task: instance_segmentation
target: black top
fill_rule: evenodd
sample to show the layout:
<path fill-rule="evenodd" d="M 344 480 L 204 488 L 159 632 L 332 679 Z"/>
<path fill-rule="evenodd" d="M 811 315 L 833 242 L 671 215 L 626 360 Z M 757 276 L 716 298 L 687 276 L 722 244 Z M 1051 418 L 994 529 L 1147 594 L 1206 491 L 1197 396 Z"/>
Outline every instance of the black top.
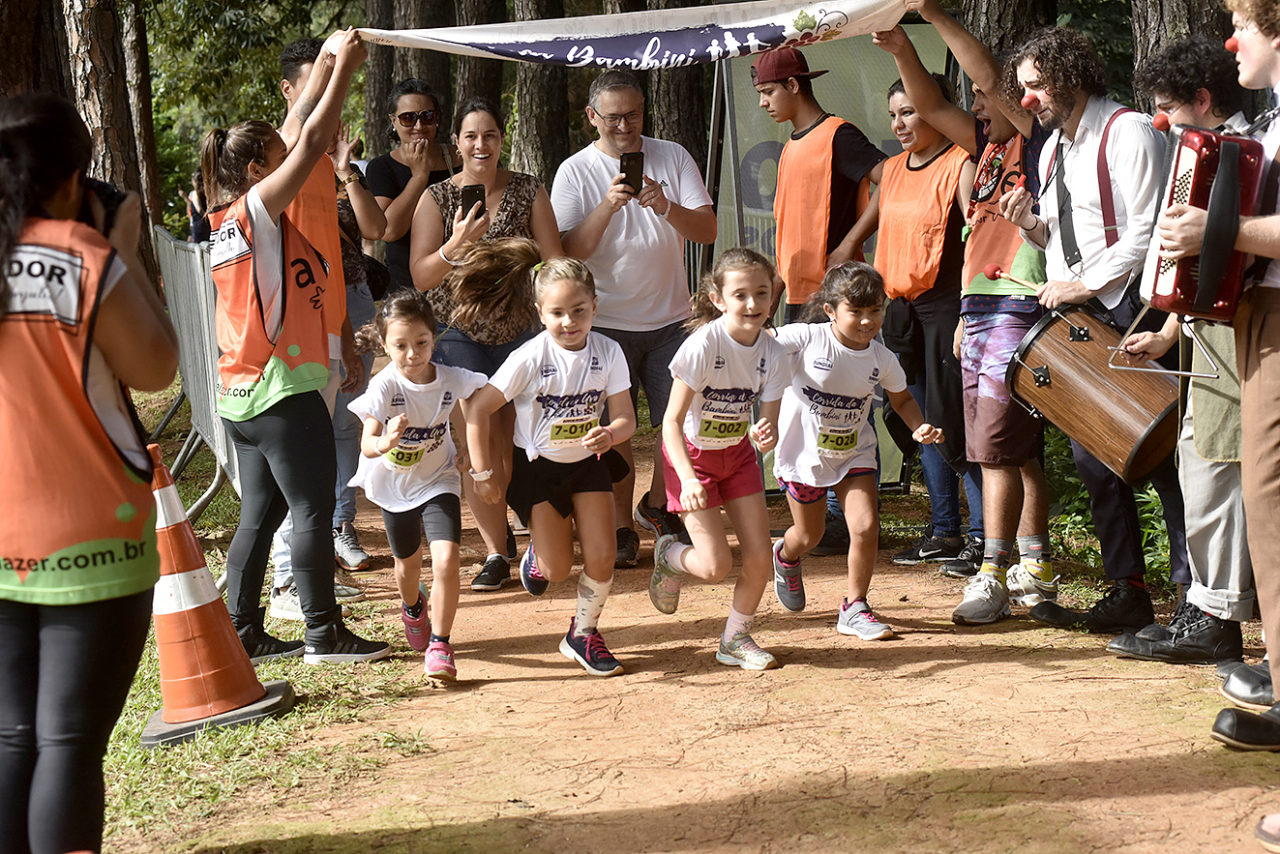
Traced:
<path fill-rule="evenodd" d="M 370 160 L 366 170 L 366 182 L 370 191 L 375 197 L 380 196 L 393 199 L 397 198 L 410 181 L 412 174 L 411 168 L 397 161 L 389 153 Z M 386 262 L 391 278 L 391 288 L 412 287 L 412 280 L 409 268 L 411 227 L 400 239 L 386 242 Z M 447 179 L 453 174 L 448 168 L 430 171 L 428 179 L 428 186 Z"/>

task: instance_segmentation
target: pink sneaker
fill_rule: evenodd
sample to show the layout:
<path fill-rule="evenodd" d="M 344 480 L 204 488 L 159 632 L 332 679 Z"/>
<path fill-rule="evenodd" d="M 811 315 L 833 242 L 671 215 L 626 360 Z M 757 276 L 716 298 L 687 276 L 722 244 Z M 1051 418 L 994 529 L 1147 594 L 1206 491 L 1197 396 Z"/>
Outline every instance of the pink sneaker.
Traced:
<path fill-rule="evenodd" d="M 449 643 L 442 641 L 435 641 L 430 644 L 426 651 L 425 662 L 425 672 L 428 677 L 448 681 L 456 680 L 456 669 L 453 650 Z"/>
<path fill-rule="evenodd" d="M 411 648 L 419 652 L 427 651 L 430 632 L 430 628 L 428 610 L 429 606 L 425 592 L 420 590 L 420 603 L 422 607 L 420 615 L 416 618 L 410 616 L 406 605 L 402 601 L 402 610 L 401 615 L 406 639 Z"/>

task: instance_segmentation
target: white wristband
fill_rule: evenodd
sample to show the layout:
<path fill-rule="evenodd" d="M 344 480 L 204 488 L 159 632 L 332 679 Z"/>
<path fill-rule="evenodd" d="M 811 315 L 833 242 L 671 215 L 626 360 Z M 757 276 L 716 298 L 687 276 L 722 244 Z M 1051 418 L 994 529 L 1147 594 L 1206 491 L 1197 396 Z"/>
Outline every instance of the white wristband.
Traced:
<path fill-rule="evenodd" d="M 443 250 L 443 246 L 441 246 L 438 251 L 438 254 L 441 259 L 450 265 L 455 267 L 460 266 L 461 262 L 454 261 L 449 258 L 444 254 Z"/>
<path fill-rule="evenodd" d="M 658 214 L 662 219 L 666 220 L 670 212 L 673 203 L 668 198 L 668 206 L 664 212 Z"/>
<path fill-rule="evenodd" d="M 696 478 L 692 478 L 686 479 L 681 482 L 682 487 L 686 487 L 691 484 L 695 486 L 702 486 L 700 479 Z"/>
<path fill-rule="evenodd" d="M 469 474 L 473 480 L 478 483 L 489 480 L 493 475 L 493 469 L 489 469 L 479 472 L 469 470 Z"/>

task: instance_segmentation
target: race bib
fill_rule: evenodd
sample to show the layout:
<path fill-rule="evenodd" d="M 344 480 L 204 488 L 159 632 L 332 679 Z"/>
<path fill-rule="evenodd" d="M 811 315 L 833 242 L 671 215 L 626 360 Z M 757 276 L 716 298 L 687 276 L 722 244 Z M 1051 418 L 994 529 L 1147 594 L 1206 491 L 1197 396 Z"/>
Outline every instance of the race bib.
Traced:
<path fill-rule="evenodd" d="M 583 416 L 575 418 L 568 418 L 556 421 L 551 424 L 549 436 L 549 446 L 560 448 L 579 445 L 584 437 L 599 424 L 599 418 L 592 416 Z"/>
<path fill-rule="evenodd" d="M 851 426 L 819 426 L 817 447 L 819 456 L 827 458 L 842 459 L 849 457 L 856 451 L 858 443 L 858 430 Z"/>
<path fill-rule="evenodd" d="M 702 447 L 730 447 L 737 444 L 747 435 L 749 428 L 749 423 L 746 418 L 714 413 L 705 413 L 701 419 L 698 434 Z"/>
<path fill-rule="evenodd" d="M 403 471 L 411 469 L 419 463 L 424 456 L 425 448 L 420 446 L 413 449 L 408 449 L 401 447 L 394 448 L 384 454 L 382 458 L 385 466 L 393 471 Z"/>

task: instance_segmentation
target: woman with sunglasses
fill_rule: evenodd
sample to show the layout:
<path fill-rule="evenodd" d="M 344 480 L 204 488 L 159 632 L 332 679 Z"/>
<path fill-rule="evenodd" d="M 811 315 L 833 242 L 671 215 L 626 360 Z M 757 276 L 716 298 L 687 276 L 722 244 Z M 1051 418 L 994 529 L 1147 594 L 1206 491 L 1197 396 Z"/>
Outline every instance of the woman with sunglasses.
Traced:
<path fill-rule="evenodd" d="M 400 143 L 397 148 L 370 161 L 366 171 L 366 183 L 387 218 L 383 238 L 387 245 L 386 261 L 391 279 L 389 291 L 413 285 L 409 269 L 410 231 L 415 209 L 423 193 L 429 185 L 448 179 L 460 163 L 457 154 L 436 138 L 442 114 L 439 99 L 425 79 L 409 78 L 398 83 L 388 97 L 389 136 Z"/>
<path fill-rule="evenodd" d="M 452 137 L 461 155 L 462 170 L 452 178 L 429 187 L 416 207 L 411 237 L 411 270 L 415 287 L 427 292 L 440 328 L 434 358 L 437 363 L 472 370 L 491 377 L 510 354 L 539 330 L 524 312 L 496 312 L 492 307 L 510 298 L 508 273 L 518 265 L 472 274 L 475 264 L 464 266 L 476 244 L 509 237 L 534 239 L 543 260 L 563 255 L 556 219 L 546 190 L 534 176 L 501 167 L 504 121 L 497 107 L 483 98 L 469 98 L 455 114 Z M 516 547 L 507 526 L 505 508 L 474 499 L 475 481 L 469 476 L 463 476 L 464 492 L 488 551 L 483 570 L 472 581 L 472 590 L 496 590 L 511 579 L 510 564 Z M 503 491 L 510 469 L 514 424 L 512 405 L 507 405 L 495 414 L 486 435 L 490 437 L 489 459 L 494 461 L 492 478 Z M 462 206 L 463 187 L 480 184 L 485 194 L 484 204 Z M 458 280 L 465 284 L 465 298 L 458 299 Z M 532 304 L 531 293 L 523 301 Z"/>

